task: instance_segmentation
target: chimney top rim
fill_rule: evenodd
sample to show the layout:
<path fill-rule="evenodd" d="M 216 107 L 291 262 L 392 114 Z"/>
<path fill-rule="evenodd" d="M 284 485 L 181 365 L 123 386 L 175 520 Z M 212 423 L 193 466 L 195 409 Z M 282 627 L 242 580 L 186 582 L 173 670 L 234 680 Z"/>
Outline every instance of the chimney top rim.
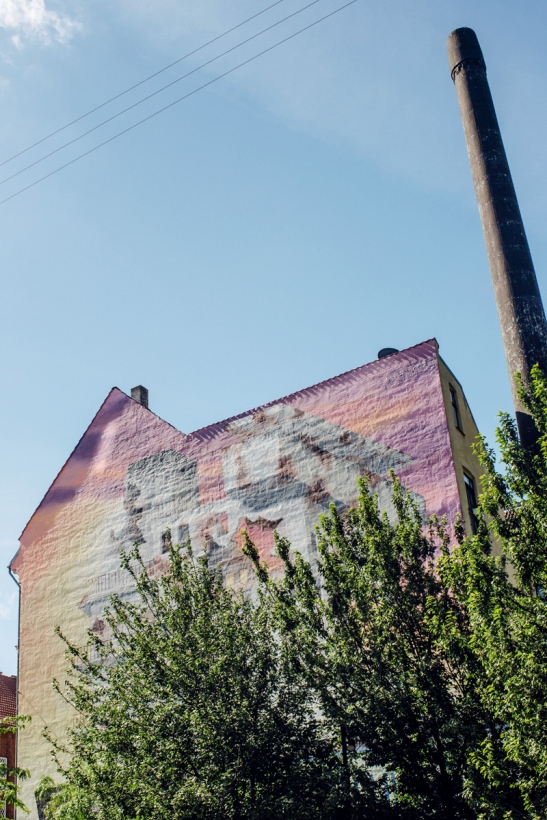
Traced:
<path fill-rule="evenodd" d="M 466 27 L 461 27 L 452 31 L 448 37 L 447 43 L 449 66 L 450 71 L 453 77 L 454 72 L 458 65 L 468 60 L 481 61 L 486 68 L 483 54 L 476 34 L 473 29 Z"/>

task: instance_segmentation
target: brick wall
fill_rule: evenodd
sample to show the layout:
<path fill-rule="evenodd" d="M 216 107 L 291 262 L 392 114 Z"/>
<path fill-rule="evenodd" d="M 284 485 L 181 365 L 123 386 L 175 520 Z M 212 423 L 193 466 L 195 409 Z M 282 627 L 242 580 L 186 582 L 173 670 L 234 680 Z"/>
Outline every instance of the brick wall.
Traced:
<path fill-rule="evenodd" d="M 17 680 L 15 676 L 6 676 L 0 673 L 0 723 L 4 723 L 6 718 L 8 719 L 16 715 L 16 694 Z M 0 757 L 7 757 L 7 764 L 8 768 L 14 768 L 16 760 L 16 741 L 15 734 L 9 733 L 0 735 Z M 13 818 L 13 809 L 8 806 L 7 813 L 7 818 Z"/>

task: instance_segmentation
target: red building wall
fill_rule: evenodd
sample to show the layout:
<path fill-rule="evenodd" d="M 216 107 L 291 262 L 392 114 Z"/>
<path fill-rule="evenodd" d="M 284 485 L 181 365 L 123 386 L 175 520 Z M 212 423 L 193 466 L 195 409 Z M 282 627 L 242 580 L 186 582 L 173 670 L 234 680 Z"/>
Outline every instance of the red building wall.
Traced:
<path fill-rule="evenodd" d="M 0 673 L 0 720 L 3 724 L 6 718 L 14 717 L 16 714 L 16 696 L 17 680 L 15 676 L 7 676 Z M 5 734 L 0 735 L 0 757 L 7 757 L 7 765 L 9 769 L 15 767 L 16 753 L 16 735 L 10 732 Z M 7 812 L 7 818 L 14 818 L 13 807 L 8 807 Z M 4 806 L 0 806 L 0 811 L 3 807 Z"/>

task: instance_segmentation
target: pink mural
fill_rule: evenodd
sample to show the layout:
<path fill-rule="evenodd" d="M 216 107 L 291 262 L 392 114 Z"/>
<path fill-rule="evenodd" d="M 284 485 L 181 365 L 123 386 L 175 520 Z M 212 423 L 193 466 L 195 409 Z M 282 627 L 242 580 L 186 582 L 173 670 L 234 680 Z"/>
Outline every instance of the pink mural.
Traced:
<path fill-rule="evenodd" d="M 389 472 L 392 468 L 415 497 L 424 515 L 434 512 L 453 518 L 460 506 L 435 342 L 432 340 L 186 436 L 114 387 L 24 530 L 19 551 L 11 566 L 22 582 L 20 657 L 21 709 L 44 716 L 37 724 L 67 720 L 49 690 L 51 678 L 62 670 L 62 652 L 53 633 L 56 624 L 85 643 L 86 628 L 104 633 L 103 610 L 113 592 L 131 596 L 130 580 L 119 565 L 119 552 L 137 542 L 151 571 L 161 570 L 167 556 L 166 527 L 176 542 L 190 538 L 196 552 L 205 551 L 213 566 L 222 566 L 227 584 L 249 588 L 254 580 L 241 551 L 241 529 L 247 530 L 274 574 L 281 571 L 272 536 L 276 529 L 312 562 L 315 554 L 315 524 L 332 502 L 342 511 L 355 502 L 358 476 L 366 475 L 384 510 L 391 511 Z M 22 763 L 38 776 L 49 768 L 47 745 L 33 729 L 21 741 Z"/>

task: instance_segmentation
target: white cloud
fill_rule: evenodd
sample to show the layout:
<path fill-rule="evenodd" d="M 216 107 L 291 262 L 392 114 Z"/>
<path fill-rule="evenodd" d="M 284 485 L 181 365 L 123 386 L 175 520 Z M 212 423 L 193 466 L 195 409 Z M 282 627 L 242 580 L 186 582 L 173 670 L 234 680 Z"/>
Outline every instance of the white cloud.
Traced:
<path fill-rule="evenodd" d="M 12 32 L 12 41 L 17 48 L 21 47 L 23 38 L 37 38 L 48 44 L 53 40 L 63 43 L 69 40 L 80 27 L 79 23 L 67 16 L 47 8 L 44 0 L 0 0 L 0 27 Z"/>

